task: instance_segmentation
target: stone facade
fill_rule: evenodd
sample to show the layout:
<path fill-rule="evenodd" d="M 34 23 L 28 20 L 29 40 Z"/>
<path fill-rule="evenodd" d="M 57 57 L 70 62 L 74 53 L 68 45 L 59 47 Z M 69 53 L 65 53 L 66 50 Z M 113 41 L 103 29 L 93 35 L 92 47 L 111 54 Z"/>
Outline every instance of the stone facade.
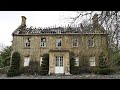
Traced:
<path fill-rule="evenodd" d="M 22 17 L 22 22 L 20 26 L 14 31 L 12 35 L 13 35 L 13 39 L 12 44 L 13 52 L 16 51 L 20 52 L 21 57 L 21 61 L 20 64 L 22 68 L 24 65 L 24 57 L 29 56 L 31 61 L 32 60 L 40 61 L 40 56 L 41 58 L 44 53 L 49 53 L 49 74 L 54 73 L 55 73 L 55 55 L 63 55 L 64 73 L 68 73 L 70 68 L 69 59 L 69 52 L 74 52 L 76 57 L 79 57 L 79 61 L 82 55 L 86 55 L 88 58 L 94 55 L 95 59 L 96 66 L 98 66 L 98 57 L 100 53 L 100 52 L 104 52 L 106 55 L 108 61 L 108 48 L 107 37 L 107 33 L 103 32 L 98 28 L 99 29 L 95 29 L 95 32 L 83 33 L 69 33 L 71 32 L 65 33 L 30 33 L 20 33 L 20 29 L 22 32 L 26 32 L 24 31 L 27 30 L 26 25 L 26 18 L 24 17 Z M 94 46 L 89 48 L 88 41 L 90 38 L 94 38 Z M 46 47 L 42 47 L 40 46 L 41 42 L 41 38 L 46 38 Z M 56 47 L 56 39 L 58 39 L 61 38 L 62 40 L 61 47 Z M 25 47 L 25 42 L 26 38 L 29 38 L 30 40 L 30 47 Z M 78 43 L 76 47 L 73 47 L 73 41 L 74 37 L 77 37 L 78 41 L 77 41 Z"/>

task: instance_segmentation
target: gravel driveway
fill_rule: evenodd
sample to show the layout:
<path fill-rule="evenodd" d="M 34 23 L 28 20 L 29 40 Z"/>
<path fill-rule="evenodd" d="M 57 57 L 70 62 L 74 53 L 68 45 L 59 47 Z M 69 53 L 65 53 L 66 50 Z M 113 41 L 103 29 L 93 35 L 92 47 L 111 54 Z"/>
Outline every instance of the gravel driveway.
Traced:
<path fill-rule="evenodd" d="M 0 79 L 120 79 L 120 74 L 108 75 L 102 75 L 88 74 L 84 74 L 76 75 L 62 76 L 63 75 L 59 76 L 61 75 L 51 76 L 47 76 L 33 75 L 23 75 L 12 77 L 8 77 L 4 74 L 1 74 L 0 77 Z"/>

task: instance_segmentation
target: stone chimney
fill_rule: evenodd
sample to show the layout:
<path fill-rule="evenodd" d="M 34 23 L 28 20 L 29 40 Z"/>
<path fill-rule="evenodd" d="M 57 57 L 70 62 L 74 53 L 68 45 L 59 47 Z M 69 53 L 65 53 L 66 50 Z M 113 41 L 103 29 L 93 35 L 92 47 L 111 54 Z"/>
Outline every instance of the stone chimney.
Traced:
<path fill-rule="evenodd" d="M 26 17 L 25 16 L 21 16 L 22 20 L 21 24 L 22 26 L 26 26 Z"/>
<path fill-rule="evenodd" d="M 99 26 L 98 25 L 98 14 L 95 13 L 92 19 L 93 25 L 95 27 Z"/>

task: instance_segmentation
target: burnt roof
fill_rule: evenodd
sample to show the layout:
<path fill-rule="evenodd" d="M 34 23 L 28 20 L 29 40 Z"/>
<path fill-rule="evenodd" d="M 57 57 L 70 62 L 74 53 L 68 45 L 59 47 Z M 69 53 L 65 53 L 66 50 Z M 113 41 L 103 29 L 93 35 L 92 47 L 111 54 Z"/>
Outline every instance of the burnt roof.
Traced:
<path fill-rule="evenodd" d="M 13 32 L 13 35 L 27 35 L 31 34 L 29 35 L 34 34 L 34 35 L 37 34 L 68 34 L 72 33 L 70 34 L 74 33 L 78 34 L 91 33 L 96 33 L 96 29 L 94 29 L 92 25 L 88 25 L 90 26 L 81 29 L 80 25 L 79 27 L 69 27 L 71 26 L 67 27 L 55 27 L 41 28 L 42 27 L 36 28 L 36 27 L 34 28 L 31 26 L 32 27 L 20 26 Z M 100 33 L 106 33 L 103 27 L 100 27 L 100 31 L 101 29 Z"/>

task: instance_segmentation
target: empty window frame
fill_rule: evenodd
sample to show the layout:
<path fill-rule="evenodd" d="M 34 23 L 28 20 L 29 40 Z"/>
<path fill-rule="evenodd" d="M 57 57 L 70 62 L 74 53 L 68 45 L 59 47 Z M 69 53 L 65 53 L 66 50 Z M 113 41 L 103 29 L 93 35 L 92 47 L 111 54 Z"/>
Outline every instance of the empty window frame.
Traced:
<path fill-rule="evenodd" d="M 42 47 L 46 47 L 46 38 L 41 38 L 41 41 L 40 46 Z"/>
<path fill-rule="evenodd" d="M 62 39 L 60 38 L 59 37 L 56 41 L 56 47 L 61 47 L 62 45 Z"/>
<path fill-rule="evenodd" d="M 25 41 L 25 47 L 30 47 L 30 38 L 26 38 Z"/>
<path fill-rule="evenodd" d="M 94 47 L 94 38 L 90 38 L 92 39 L 88 39 L 88 46 L 90 47 Z"/>
<path fill-rule="evenodd" d="M 77 47 L 78 45 L 78 38 L 77 37 L 73 37 L 73 47 Z"/>

